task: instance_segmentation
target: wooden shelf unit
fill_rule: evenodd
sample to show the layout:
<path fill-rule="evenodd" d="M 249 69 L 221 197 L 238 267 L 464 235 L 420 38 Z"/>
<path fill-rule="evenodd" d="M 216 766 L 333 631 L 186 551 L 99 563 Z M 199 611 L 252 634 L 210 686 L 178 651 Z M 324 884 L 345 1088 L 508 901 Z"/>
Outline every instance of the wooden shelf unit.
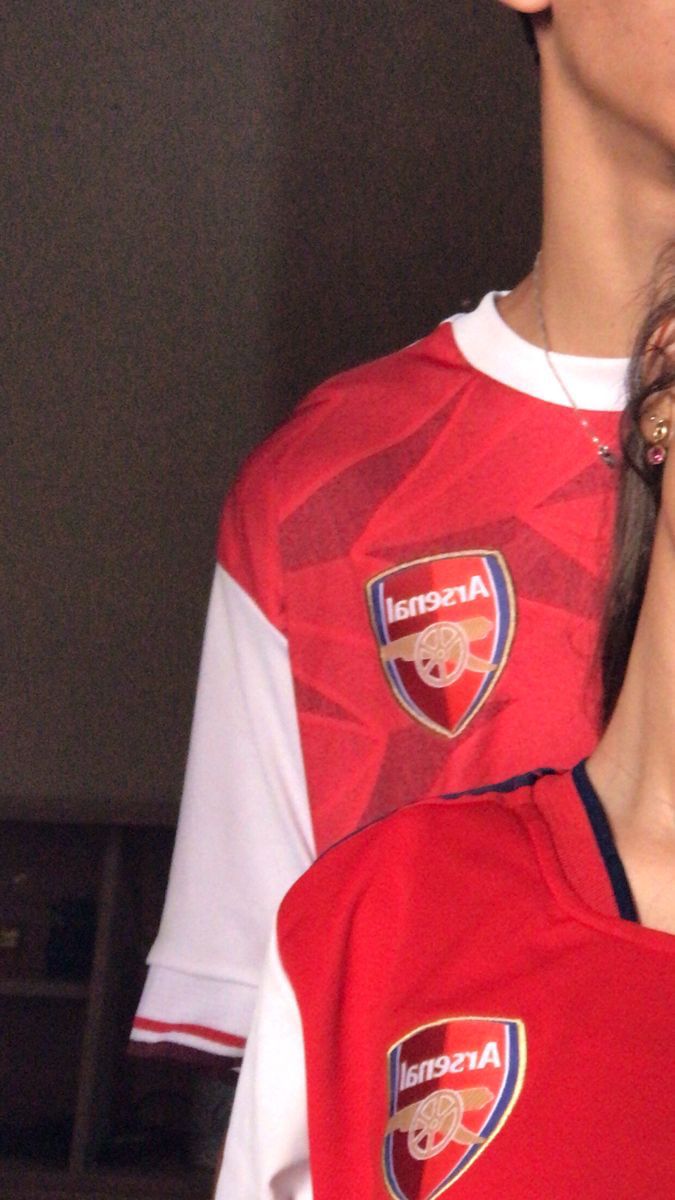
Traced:
<path fill-rule="evenodd" d="M 128 1067 L 125 1038 L 120 1039 L 120 1013 L 126 1014 L 136 998 L 128 995 L 130 911 L 134 902 L 130 885 L 135 847 L 146 831 L 166 831 L 160 835 L 167 846 L 166 865 L 178 806 L 158 800 L 70 798 L 51 801 L 0 797 L 0 839 L 7 829 L 19 830 L 22 845 L 53 837 L 55 846 L 64 831 L 91 843 L 91 851 L 96 857 L 89 867 L 97 879 L 96 924 L 92 968 L 86 981 L 42 976 L 34 971 L 0 976 L 0 1014 L 5 1005 L 20 1005 L 20 1013 L 46 1005 L 45 1019 L 57 1029 L 61 1013 L 73 1007 L 80 1035 L 71 1131 L 65 1164 L 36 1163 L 34 1155 L 0 1154 L 0 1196 L 10 1199 L 82 1200 L 107 1196 L 122 1200 L 159 1195 L 165 1200 L 200 1200 L 210 1194 L 210 1173 L 175 1162 L 114 1168 L 103 1163 L 101 1152 L 113 1123 L 111 1109 L 116 1080 Z M 160 895 L 165 879 L 156 881 Z M 40 1060 L 35 1061 L 34 1072 L 40 1072 Z M 26 1046 L 26 1056 L 29 1061 L 32 1047 Z"/>
<path fill-rule="evenodd" d="M 4 1200 L 142 1200 L 146 1197 L 151 1200 L 207 1200 L 214 1188 L 211 1172 L 196 1169 L 168 1168 L 137 1171 L 103 1168 L 78 1174 L 68 1170 L 37 1168 L 0 1161 L 0 1194 Z"/>
<path fill-rule="evenodd" d="M 10 997 L 14 998 L 59 1000 L 70 1001 L 82 1001 L 88 999 L 90 985 L 67 981 L 38 978 L 9 978 L 0 980 L 0 999 Z"/>

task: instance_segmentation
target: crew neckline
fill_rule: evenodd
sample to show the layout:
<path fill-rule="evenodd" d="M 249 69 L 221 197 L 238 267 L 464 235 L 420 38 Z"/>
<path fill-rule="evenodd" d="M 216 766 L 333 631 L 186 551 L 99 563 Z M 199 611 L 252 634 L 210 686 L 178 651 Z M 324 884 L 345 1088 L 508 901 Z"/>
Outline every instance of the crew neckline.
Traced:
<path fill-rule="evenodd" d="M 496 300 L 506 292 L 493 291 L 488 293 L 473 311 L 457 314 L 448 319 L 459 351 L 475 369 L 501 383 L 546 402 L 569 408 L 569 403 L 549 365 L 543 350 L 522 338 L 504 320 L 498 310 Z M 579 408 L 591 411 L 620 412 L 625 405 L 628 358 L 595 358 L 552 353 L 551 358 Z"/>

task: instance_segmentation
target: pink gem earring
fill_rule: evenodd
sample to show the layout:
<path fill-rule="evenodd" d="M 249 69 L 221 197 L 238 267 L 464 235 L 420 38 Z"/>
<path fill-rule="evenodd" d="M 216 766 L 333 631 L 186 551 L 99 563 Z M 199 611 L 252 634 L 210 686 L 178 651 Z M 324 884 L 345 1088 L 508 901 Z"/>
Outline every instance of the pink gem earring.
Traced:
<path fill-rule="evenodd" d="M 652 444 L 646 449 L 645 456 L 647 463 L 651 466 L 660 466 L 665 462 L 667 455 L 667 447 L 666 443 L 669 436 L 669 423 L 664 417 L 654 413 L 648 419 L 654 424 L 649 437 Z"/>

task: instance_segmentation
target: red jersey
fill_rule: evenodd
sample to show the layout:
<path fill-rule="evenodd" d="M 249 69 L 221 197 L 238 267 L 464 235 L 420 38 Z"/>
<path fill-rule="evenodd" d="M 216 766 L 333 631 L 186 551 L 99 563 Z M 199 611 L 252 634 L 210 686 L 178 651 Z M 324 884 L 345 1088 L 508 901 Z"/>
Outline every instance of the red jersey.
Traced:
<path fill-rule="evenodd" d="M 247 1031 L 261 962 L 277 903 L 318 852 L 353 829 L 425 792 L 462 789 L 524 771 L 533 760 L 568 766 L 594 745 L 596 698 L 588 683 L 611 526 L 615 481 L 563 396 L 542 352 L 510 332 L 489 296 L 475 312 L 444 323 L 428 337 L 396 354 L 339 376 L 320 387 L 250 459 L 225 505 L 182 810 L 164 914 L 133 1036 L 147 1042 L 171 1041 L 221 1054 L 239 1048 Z M 558 368 L 601 439 L 615 446 L 624 363 L 556 356 Z"/>
<path fill-rule="evenodd" d="M 665 1200 L 673 1194 L 675 1175 L 674 1021 L 675 938 L 622 918 L 586 811 L 569 774 L 526 780 L 514 791 L 416 803 L 335 846 L 294 886 L 281 907 L 277 928 L 278 960 L 262 990 L 260 1014 L 246 1057 L 216 1200 L 359 1197 L 428 1200 L 450 1193 L 459 1200 L 566 1200 L 575 1195 L 615 1200 Z"/>
<path fill-rule="evenodd" d="M 525 770 L 533 760 L 569 765 L 595 744 L 596 692 L 588 687 L 613 517 L 614 480 L 567 409 L 518 394 L 479 374 L 464 360 L 446 323 L 429 337 L 399 353 L 329 382 L 299 408 L 293 420 L 248 463 L 224 511 L 218 560 L 288 641 L 315 844 L 318 852 L 363 823 L 422 793 L 485 783 Z M 598 428 L 613 428 L 616 417 L 598 413 Z"/>

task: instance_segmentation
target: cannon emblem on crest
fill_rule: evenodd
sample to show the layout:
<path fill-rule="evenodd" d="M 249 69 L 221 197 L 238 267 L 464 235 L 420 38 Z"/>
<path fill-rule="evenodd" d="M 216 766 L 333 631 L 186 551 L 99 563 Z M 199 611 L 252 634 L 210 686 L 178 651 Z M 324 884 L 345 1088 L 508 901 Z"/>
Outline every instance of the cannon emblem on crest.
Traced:
<path fill-rule="evenodd" d="M 493 1099 L 493 1094 L 488 1088 L 480 1086 L 461 1090 L 442 1089 L 431 1092 L 422 1100 L 402 1108 L 391 1117 L 386 1128 L 386 1135 L 399 1131 L 407 1133 L 407 1145 L 410 1155 L 417 1160 L 425 1160 L 438 1154 L 452 1141 L 467 1146 L 482 1145 L 486 1139 L 473 1133 L 462 1124 L 463 1114 L 468 1111 L 481 1109 Z"/>
<path fill-rule="evenodd" d="M 421 631 L 407 635 L 381 646 L 381 656 L 384 663 L 397 659 L 413 662 L 418 675 L 429 687 L 442 688 L 450 686 L 467 670 L 483 674 L 493 672 L 497 665 L 477 656 L 472 652 L 471 643 L 486 637 L 493 629 L 493 622 L 486 618 L 478 616 L 461 621 L 443 621 L 430 624 Z"/>

